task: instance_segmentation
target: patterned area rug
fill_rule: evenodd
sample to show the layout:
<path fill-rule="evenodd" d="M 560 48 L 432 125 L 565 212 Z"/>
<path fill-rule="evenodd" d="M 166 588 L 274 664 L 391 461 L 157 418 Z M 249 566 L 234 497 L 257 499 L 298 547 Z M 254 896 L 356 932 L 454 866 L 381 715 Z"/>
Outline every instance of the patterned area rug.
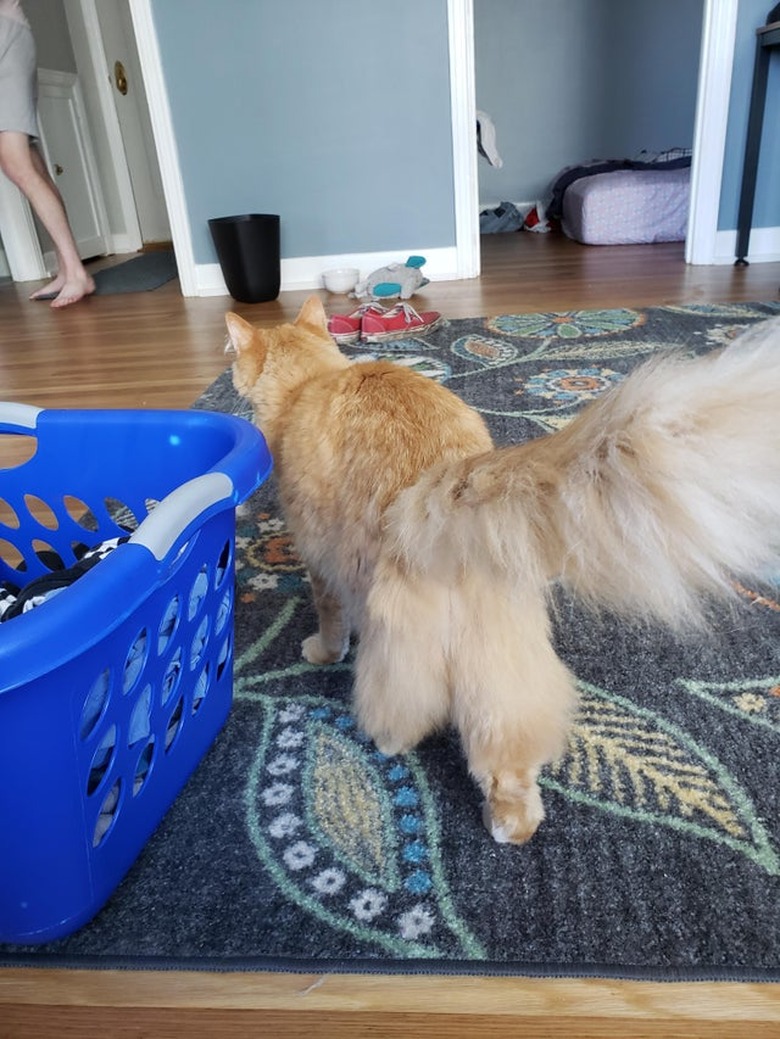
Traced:
<path fill-rule="evenodd" d="M 593 618 L 561 595 L 555 613 L 557 648 L 580 682 L 581 708 L 566 757 L 542 776 L 547 819 L 527 847 L 498 846 L 480 823 L 480 801 L 452 732 L 429 739 L 409 756 L 385 759 L 357 730 L 349 710 L 351 664 L 315 668 L 300 659 L 299 643 L 315 626 L 307 578 L 285 531 L 271 481 L 243 506 L 238 517 L 234 706 L 227 725 L 109 904 L 78 934 L 37 949 L 1 948 L 1 962 L 93 966 L 196 967 L 370 972 L 419 971 L 695 979 L 699 978 L 780 979 L 780 602 L 771 588 L 740 588 L 742 605 L 720 615 L 712 638 L 682 641 L 664 631 L 629 627 L 610 617 Z M 708 351 L 780 309 L 776 303 L 519 315 L 446 323 L 427 338 L 396 341 L 382 352 L 447 384 L 485 415 L 499 444 L 535 436 L 563 427 L 576 408 L 618 380 L 641 359 L 659 350 Z M 197 407 L 245 413 L 226 373 L 204 395 Z"/>

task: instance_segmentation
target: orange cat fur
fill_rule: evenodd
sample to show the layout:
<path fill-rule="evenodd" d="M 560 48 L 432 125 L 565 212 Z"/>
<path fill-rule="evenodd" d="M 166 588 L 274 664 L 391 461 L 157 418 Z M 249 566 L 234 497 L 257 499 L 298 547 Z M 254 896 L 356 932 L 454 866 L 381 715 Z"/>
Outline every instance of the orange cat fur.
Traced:
<path fill-rule="evenodd" d="M 681 626 L 701 620 L 701 594 L 730 594 L 729 574 L 757 575 L 778 564 L 780 529 L 780 319 L 764 323 L 724 350 L 693 360 L 670 356 L 647 363 L 616 388 L 581 411 L 563 431 L 520 445 L 495 450 L 482 417 L 442 386 L 388 361 L 350 363 L 328 335 L 322 303 L 312 296 L 294 323 L 259 331 L 235 314 L 226 315 L 236 390 L 249 399 L 275 460 L 282 506 L 298 552 L 310 571 L 320 630 L 303 641 L 303 657 L 316 664 L 342 660 L 352 632 L 359 634 L 353 702 L 360 727 L 388 754 L 405 752 L 437 728 L 452 722 L 459 732 L 470 770 L 486 796 L 486 822 L 497 841 L 524 842 L 545 816 L 536 779 L 540 768 L 561 754 L 576 701 L 574 680 L 551 646 L 547 596 L 551 582 L 560 581 L 587 602 Z"/>

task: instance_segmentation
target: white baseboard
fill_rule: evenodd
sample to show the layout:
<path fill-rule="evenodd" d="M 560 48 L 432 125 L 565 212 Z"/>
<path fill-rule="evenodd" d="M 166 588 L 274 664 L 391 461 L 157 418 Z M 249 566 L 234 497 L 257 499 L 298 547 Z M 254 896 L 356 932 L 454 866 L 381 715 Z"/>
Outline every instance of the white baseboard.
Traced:
<path fill-rule="evenodd" d="M 776 262 L 780 261 L 780 226 L 769 228 L 756 228 L 751 231 L 749 245 L 748 262 L 753 263 Z M 733 264 L 736 256 L 737 231 L 718 231 L 715 240 L 715 254 L 712 260 L 712 264 Z"/>
<path fill-rule="evenodd" d="M 465 276 L 457 270 L 457 249 L 453 246 L 443 248 L 398 250 L 391 253 L 385 252 L 302 257 L 281 260 L 281 291 L 305 290 L 322 288 L 322 272 L 333 267 L 357 267 L 363 277 L 380 267 L 395 262 L 403 262 L 410 254 L 422 255 L 427 259 L 423 272 L 431 281 L 457 280 Z M 751 232 L 749 262 L 754 263 L 780 261 L 780 228 L 756 228 Z M 229 295 L 218 263 L 195 265 L 195 296 Z M 734 262 L 737 231 L 722 231 L 717 233 L 715 253 L 711 264 L 726 264 Z M 529 208 L 536 203 L 516 202 L 519 209 Z"/>
<path fill-rule="evenodd" d="M 317 289 L 322 288 L 322 273 L 329 268 L 342 267 L 353 267 L 359 269 L 363 278 L 378 268 L 394 262 L 404 262 L 409 255 L 420 255 L 426 257 L 423 274 L 432 281 L 454 280 L 464 276 L 457 271 L 457 251 L 454 246 L 444 248 L 399 250 L 392 252 L 349 254 L 281 259 L 281 291 Z M 196 296 L 229 295 L 218 263 L 195 265 Z"/>

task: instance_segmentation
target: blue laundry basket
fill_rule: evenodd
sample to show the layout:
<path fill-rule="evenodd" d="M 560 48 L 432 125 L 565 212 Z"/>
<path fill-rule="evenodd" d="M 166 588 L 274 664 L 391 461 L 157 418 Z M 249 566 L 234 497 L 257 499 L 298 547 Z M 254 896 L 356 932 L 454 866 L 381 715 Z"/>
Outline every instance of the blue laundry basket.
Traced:
<path fill-rule="evenodd" d="M 48 572 L 53 556 L 69 567 L 80 549 L 132 531 L 129 539 L 55 598 L 0 626 L 0 941 L 35 944 L 67 935 L 86 923 L 112 894 L 222 726 L 232 702 L 235 508 L 268 477 L 272 460 L 260 432 L 242 418 L 199 411 L 47 410 L 0 402 L 0 434 L 15 434 L 12 445 L 33 437 L 34 455 L 19 465 L 0 466 L 0 582 L 21 585 Z"/>

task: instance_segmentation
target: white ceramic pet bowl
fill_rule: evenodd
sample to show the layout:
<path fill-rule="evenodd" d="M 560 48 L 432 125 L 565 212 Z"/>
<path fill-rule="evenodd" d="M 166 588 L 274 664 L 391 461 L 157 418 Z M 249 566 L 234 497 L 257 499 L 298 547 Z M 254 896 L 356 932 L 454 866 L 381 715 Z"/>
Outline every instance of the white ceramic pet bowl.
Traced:
<path fill-rule="evenodd" d="M 352 291 L 357 284 L 360 278 L 360 273 L 358 269 L 352 268 L 335 268 L 324 271 L 322 276 L 325 288 L 330 292 L 338 294 L 346 294 Z"/>

